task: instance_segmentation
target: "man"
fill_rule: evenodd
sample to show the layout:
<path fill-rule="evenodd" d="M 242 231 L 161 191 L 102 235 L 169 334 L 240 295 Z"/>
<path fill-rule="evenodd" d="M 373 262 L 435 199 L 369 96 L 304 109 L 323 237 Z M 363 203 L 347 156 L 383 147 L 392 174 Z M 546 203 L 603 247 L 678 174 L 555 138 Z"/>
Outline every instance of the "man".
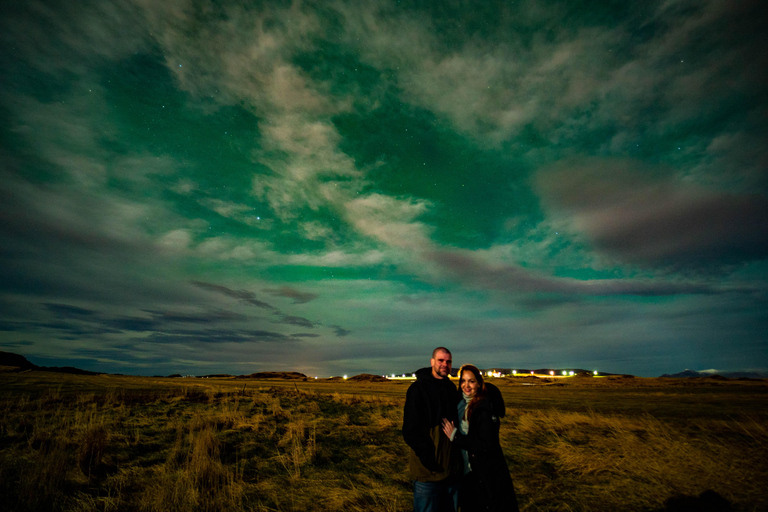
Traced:
<path fill-rule="evenodd" d="M 414 512 L 454 512 L 457 508 L 457 483 L 454 477 L 459 473 L 454 467 L 461 460 L 454 454 L 455 448 L 442 431 L 442 420 L 457 421 L 457 394 L 455 385 L 450 381 L 452 362 L 451 352 L 446 347 L 438 347 L 432 352 L 431 368 L 422 368 L 416 372 L 417 379 L 409 388 L 406 395 L 402 432 L 404 440 L 410 447 L 409 465 L 410 475 L 414 483 Z"/>

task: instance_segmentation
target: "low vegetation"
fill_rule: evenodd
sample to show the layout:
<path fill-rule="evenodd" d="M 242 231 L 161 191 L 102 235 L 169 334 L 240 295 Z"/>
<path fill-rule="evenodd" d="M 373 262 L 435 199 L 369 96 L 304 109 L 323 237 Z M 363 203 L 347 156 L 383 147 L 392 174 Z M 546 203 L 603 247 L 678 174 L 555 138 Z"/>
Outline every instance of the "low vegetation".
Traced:
<path fill-rule="evenodd" d="M 157 379 L 111 376 L 82 376 L 31 372 L 0 375 L 0 491 L 6 511 L 266 511 L 347 510 L 410 511 L 411 489 L 406 470 L 407 449 L 400 435 L 406 382 L 306 382 L 248 379 Z M 675 496 L 695 496 L 713 490 L 736 511 L 756 511 L 768 508 L 764 484 L 768 479 L 768 382 L 674 382 L 655 379 L 630 379 L 622 381 L 574 379 L 524 386 L 514 379 L 496 379 L 509 407 L 502 424 L 502 442 L 523 511 L 668 511 Z"/>

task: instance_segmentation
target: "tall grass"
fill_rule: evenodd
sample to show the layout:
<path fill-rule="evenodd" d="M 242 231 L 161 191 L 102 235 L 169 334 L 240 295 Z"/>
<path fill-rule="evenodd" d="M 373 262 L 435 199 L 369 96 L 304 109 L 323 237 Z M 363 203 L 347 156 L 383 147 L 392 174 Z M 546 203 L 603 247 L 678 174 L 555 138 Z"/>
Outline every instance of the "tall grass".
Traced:
<path fill-rule="evenodd" d="M 367 467 L 375 452 L 388 450 L 391 437 L 361 447 L 359 438 L 372 439 L 366 431 L 380 429 L 381 409 L 392 409 L 387 414 L 397 416 L 401 402 L 303 393 L 275 388 L 233 392 L 203 388 L 141 389 L 135 392 L 79 393 L 64 398 L 59 390 L 19 400 L 8 394 L 0 404 L 0 409 L 8 412 L 1 421 L 0 484 L 9 510 L 135 510 L 139 511 L 348 510 L 390 509 L 398 497 L 403 504 L 407 490 L 387 476 L 384 483 Z M 338 466 L 354 469 L 352 476 L 337 470 Z"/>
<path fill-rule="evenodd" d="M 763 510 L 768 503 L 762 479 L 768 474 L 768 465 L 764 459 L 765 425 L 748 419 L 697 423 L 695 436 L 646 414 L 630 418 L 591 413 L 548 411 L 524 411 L 518 416 L 516 425 L 505 432 L 505 441 L 511 452 L 517 451 L 514 445 L 522 445 L 522 456 L 532 463 L 532 471 L 540 476 L 533 480 L 539 490 L 529 487 L 531 475 L 518 469 L 522 474 L 518 481 L 523 493 L 530 495 L 527 508 L 533 510 L 623 510 L 631 503 L 634 511 L 660 509 L 667 498 L 677 495 L 696 496 L 707 490 L 713 490 L 733 502 L 746 504 L 745 510 Z"/>
<path fill-rule="evenodd" d="M 272 386 L 243 388 L 242 383 L 180 383 L 128 380 L 120 387 L 81 378 L 42 388 L 33 385 L 0 387 L 0 506 L 9 511 L 245 511 L 379 510 L 410 511 L 412 495 L 406 467 L 407 451 L 400 434 L 405 387 L 383 383 L 379 395 L 372 385 L 325 387 Z M 654 395 L 645 402 L 637 401 L 639 390 L 612 390 L 589 396 L 600 411 L 586 408 L 583 391 L 555 388 L 532 390 L 502 385 L 509 411 L 502 423 L 501 438 L 523 511 L 662 511 L 666 499 L 676 495 L 696 496 L 709 488 L 732 502 L 734 511 L 768 510 L 768 496 L 762 488 L 768 479 L 766 407 L 768 391 L 764 386 L 729 391 L 728 400 L 706 393 L 686 394 L 686 415 L 676 414 L 680 394 Z M 611 408 L 604 393 L 612 393 L 616 406 Z M 722 404 L 713 415 L 712 401 Z M 653 402 L 654 415 L 644 405 Z"/>

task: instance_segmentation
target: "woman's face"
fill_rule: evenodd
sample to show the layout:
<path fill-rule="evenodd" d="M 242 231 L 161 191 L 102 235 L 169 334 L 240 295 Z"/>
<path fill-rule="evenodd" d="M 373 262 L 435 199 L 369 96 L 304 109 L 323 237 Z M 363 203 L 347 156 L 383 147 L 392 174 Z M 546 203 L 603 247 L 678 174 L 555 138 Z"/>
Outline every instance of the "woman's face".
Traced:
<path fill-rule="evenodd" d="M 474 397 L 479 387 L 479 384 L 473 372 L 466 369 L 462 374 L 460 380 L 460 386 L 464 394 L 468 396 Z"/>

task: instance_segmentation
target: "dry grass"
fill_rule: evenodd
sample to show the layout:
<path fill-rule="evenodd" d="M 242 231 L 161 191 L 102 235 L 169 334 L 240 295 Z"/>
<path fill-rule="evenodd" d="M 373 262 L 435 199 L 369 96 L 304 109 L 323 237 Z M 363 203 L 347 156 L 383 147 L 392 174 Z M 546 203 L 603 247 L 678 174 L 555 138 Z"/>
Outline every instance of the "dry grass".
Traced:
<path fill-rule="evenodd" d="M 295 510 L 406 511 L 411 509 L 411 490 L 406 471 L 407 450 L 399 434 L 406 383 L 311 383 L 219 381 L 67 376 L 32 372 L 22 375 L 0 374 L 0 494 L 6 511 L 291 511 Z M 514 381 L 498 381 L 508 405 L 508 416 L 502 422 L 502 440 L 523 511 L 650 511 L 663 509 L 665 500 L 674 495 L 695 496 L 710 488 L 729 500 L 736 511 L 767 511 L 768 497 L 763 488 L 768 478 L 768 385 L 764 383 L 689 383 L 675 386 L 655 380 L 620 383 L 596 380 L 576 385 L 522 386 Z"/>
<path fill-rule="evenodd" d="M 632 504 L 632 510 L 650 510 L 663 508 L 663 501 L 674 495 L 696 496 L 707 490 L 713 490 L 732 502 L 741 504 L 744 510 L 764 510 L 768 503 L 764 488 L 768 465 L 764 459 L 766 436 L 765 422 L 747 418 L 728 421 L 701 421 L 696 424 L 696 433 L 686 432 L 656 418 L 646 415 L 630 418 L 591 413 L 544 411 L 525 411 L 520 414 L 515 427 L 504 430 L 507 446 L 522 443 L 525 456 L 541 470 L 534 482 L 542 487 L 539 493 L 527 487 L 528 478 L 520 478 L 522 492 L 531 495 L 526 510 L 627 510 L 627 504 Z"/>

